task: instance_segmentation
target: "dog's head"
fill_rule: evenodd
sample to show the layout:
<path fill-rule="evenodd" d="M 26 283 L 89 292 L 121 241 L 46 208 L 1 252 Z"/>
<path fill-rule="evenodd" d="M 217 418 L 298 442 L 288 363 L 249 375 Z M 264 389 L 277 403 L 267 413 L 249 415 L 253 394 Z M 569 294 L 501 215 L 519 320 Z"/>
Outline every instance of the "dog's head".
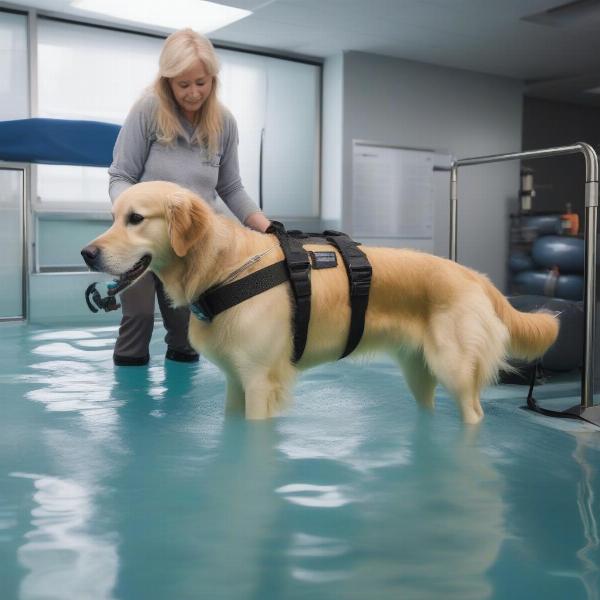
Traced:
<path fill-rule="evenodd" d="M 118 277 L 117 289 L 113 289 L 112 293 L 118 293 L 133 283 L 149 268 L 158 273 L 189 252 L 192 247 L 209 233 L 212 215 L 211 210 L 204 202 L 190 191 L 171 183 L 156 181 L 136 184 L 121 194 L 114 203 L 112 212 L 114 221 L 110 229 L 82 249 L 81 253 L 86 263 L 92 270 L 105 272 Z"/>

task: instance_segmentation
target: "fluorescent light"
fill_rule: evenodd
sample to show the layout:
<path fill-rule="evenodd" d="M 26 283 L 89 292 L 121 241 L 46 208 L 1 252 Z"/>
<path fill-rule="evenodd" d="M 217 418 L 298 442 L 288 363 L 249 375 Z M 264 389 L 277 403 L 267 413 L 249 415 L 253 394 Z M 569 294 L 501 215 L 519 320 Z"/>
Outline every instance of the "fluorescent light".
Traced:
<path fill-rule="evenodd" d="M 600 86 L 585 90 L 585 93 L 598 94 L 600 94 Z"/>
<path fill-rule="evenodd" d="M 207 33 L 224 27 L 249 15 L 251 11 L 218 4 L 203 0 L 72 0 L 71 5 L 76 8 L 120 19 L 173 29 L 178 29 L 189 27 L 201 33 Z"/>

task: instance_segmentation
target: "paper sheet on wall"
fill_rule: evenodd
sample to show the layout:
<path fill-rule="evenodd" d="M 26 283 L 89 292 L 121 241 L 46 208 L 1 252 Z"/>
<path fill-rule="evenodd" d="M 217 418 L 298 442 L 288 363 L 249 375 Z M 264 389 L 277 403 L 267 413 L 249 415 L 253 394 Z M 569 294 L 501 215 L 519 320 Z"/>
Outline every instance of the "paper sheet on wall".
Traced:
<path fill-rule="evenodd" d="M 353 150 L 353 182 L 352 225 L 353 235 L 365 237 L 412 238 L 431 239 L 433 235 L 433 170 L 435 153 L 359 143 L 355 142 Z"/>

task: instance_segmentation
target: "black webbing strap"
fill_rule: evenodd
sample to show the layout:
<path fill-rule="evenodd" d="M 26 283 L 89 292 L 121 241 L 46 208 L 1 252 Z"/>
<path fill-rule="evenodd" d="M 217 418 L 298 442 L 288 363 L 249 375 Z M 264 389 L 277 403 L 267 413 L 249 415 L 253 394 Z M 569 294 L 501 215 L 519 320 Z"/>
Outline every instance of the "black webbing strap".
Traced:
<path fill-rule="evenodd" d="M 201 320 L 211 321 L 216 315 L 250 298 L 287 281 L 289 277 L 285 261 L 280 261 L 229 284 L 207 290 L 194 302 L 190 306 L 191 312 Z"/>
<path fill-rule="evenodd" d="M 372 268 L 366 255 L 358 248 L 358 244 L 344 233 L 329 230 L 324 232 L 326 239 L 338 249 L 342 257 L 349 278 L 351 317 L 349 332 L 346 345 L 340 359 L 352 353 L 360 341 L 364 331 L 365 317 L 368 304 L 372 273 Z"/>
<path fill-rule="evenodd" d="M 293 339 L 294 343 L 292 360 L 293 364 L 299 361 L 304 351 L 307 341 L 311 304 L 310 259 L 300 240 L 288 235 L 284 226 L 279 222 L 273 220 L 266 232 L 277 236 L 286 260 L 289 278 L 295 302 L 295 307 L 293 321 Z"/>
<path fill-rule="evenodd" d="M 579 415 L 571 413 L 567 411 L 557 411 L 540 407 L 533 396 L 534 387 L 537 379 L 543 372 L 540 362 L 537 361 L 532 370 L 532 374 L 527 399 L 527 408 L 542 415 L 563 418 L 580 419 Z"/>
<path fill-rule="evenodd" d="M 317 244 L 321 239 L 336 247 L 343 259 L 349 280 L 351 315 L 349 332 L 342 358 L 353 352 L 360 341 L 363 334 L 372 274 L 372 269 L 367 257 L 358 247 L 358 243 L 342 233 L 330 230 L 320 234 L 306 234 L 294 231 L 288 233 L 280 222 L 273 221 L 267 232 L 276 235 L 286 259 L 255 272 L 232 283 L 215 287 L 207 291 L 190 305 L 190 310 L 201 320 L 211 321 L 218 314 L 258 294 L 289 280 L 294 298 L 293 333 L 293 351 L 292 362 L 297 363 L 303 355 L 307 341 L 311 309 L 311 264 L 308 252 L 304 249 L 303 244 L 315 237 Z"/>

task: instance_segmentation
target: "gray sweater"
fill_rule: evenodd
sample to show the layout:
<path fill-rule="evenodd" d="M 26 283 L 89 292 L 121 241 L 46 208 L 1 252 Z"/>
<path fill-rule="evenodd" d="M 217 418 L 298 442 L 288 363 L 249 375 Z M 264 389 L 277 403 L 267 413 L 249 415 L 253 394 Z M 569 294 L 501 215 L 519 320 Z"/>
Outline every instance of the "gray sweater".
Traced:
<path fill-rule="evenodd" d="M 246 192 L 240 178 L 237 148 L 238 144 L 238 132 L 235 118 L 227 109 L 223 112 L 223 130 L 221 134 L 218 153 L 210 155 L 206 146 L 190 142 L 194 127 L 180 114 L 180 121 L 186 135 L 177 137 L 172 146 L 158 143 L 154 115 L 157 104 L 156 97 L 148 95 L 139 100 L 133 107 L 127 117 L 118 136 L 113 153 L 113 162 L 108 171 L 110 176 L 109 191 L 112 202 L 127 188 L 138 182 L 161 180 L 173 182 L 189 189 L 199 195 L 219 213 L 229 213 L 228 209 L 243 223 L 249 215 L 260 210 Z"/>

